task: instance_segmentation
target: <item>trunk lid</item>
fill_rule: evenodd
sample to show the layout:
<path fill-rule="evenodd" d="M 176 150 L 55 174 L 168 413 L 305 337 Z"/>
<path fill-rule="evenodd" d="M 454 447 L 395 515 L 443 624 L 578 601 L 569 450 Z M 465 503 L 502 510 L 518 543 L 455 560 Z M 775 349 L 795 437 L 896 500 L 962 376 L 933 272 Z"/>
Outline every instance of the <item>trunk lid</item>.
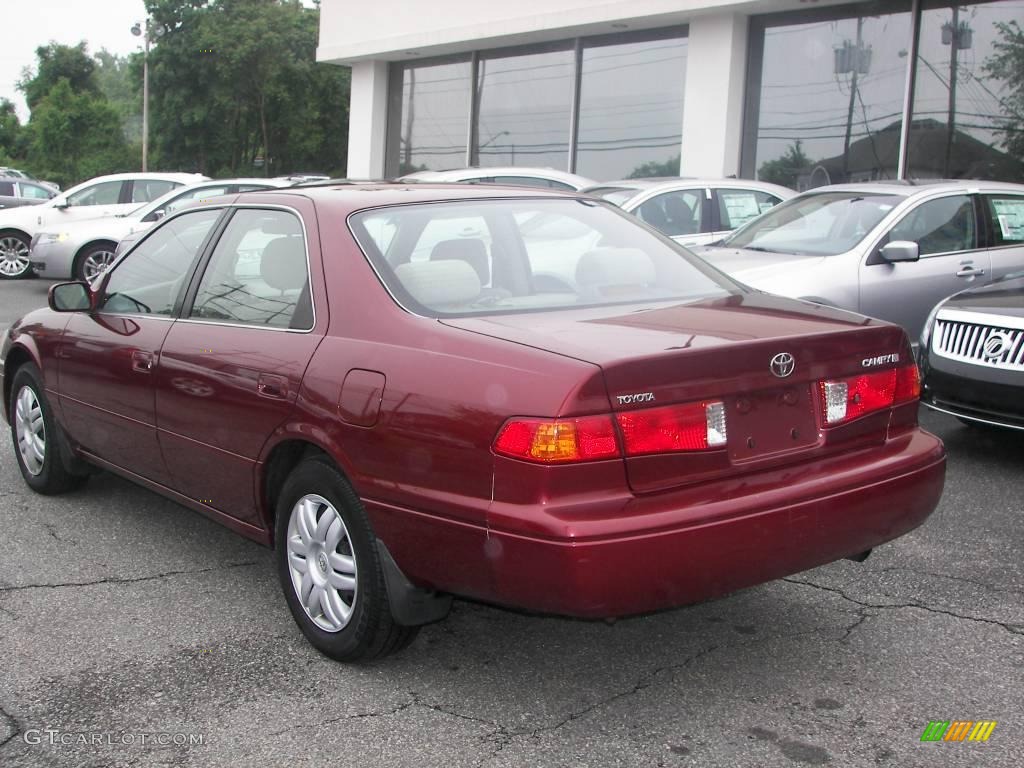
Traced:
<path fill-rule="evenodd" d="M 631 306 L 443 320 L 448 325 L 550 351 L 596 364 L 601 367 L 613 413 L 701 401 L 723 401 L 728 435 L 725 449 L 629 457 L 625 459 L 631 488 L 638 492 L 660 490 L 705 478 L 799 458 L 829 449 L 819 423 L 817 381 L 910 363 L 902 329 L 852 313 L 758 293 L 688 304 L 653 307 Z M 885 440 L 888 413 L 882 418 L 865 417 L 855 431 L 860 439 Z M 792 355 L 794 369 L 785 377 L 772 372 L 772 361 L 779 355 Z"/>

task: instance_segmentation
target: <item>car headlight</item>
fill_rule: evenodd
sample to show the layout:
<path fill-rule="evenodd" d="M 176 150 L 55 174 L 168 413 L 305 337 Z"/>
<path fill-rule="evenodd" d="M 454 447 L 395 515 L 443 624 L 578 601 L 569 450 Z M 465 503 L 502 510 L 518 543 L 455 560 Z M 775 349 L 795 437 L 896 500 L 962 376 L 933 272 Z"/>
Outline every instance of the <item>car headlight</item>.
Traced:
<path fill-rule="evenodd" d="M 919 349 L 923 350 L 927 350 L 933 325 L 938 312 L 945 305 L 946 299 L 936 304 L 928 315 L 921 332 L 919 343 Z"/>
<path fill-rule="evenodd" d="M 62 242 L 68 239 L 70 233 L 64 232 L 59 233 L 42 233 L 39 237 L 39 243 L 45 243 Z"/>

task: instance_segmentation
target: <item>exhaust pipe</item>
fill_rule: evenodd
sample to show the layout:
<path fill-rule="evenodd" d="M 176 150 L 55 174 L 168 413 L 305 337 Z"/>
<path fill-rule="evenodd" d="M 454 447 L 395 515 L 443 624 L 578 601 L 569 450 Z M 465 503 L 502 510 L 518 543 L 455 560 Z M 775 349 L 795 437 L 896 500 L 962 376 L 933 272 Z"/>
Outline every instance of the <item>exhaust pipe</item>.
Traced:
<path fill-rule="evenodd" d="M 845 557 L 844 559 L 856 562 L 861 563 L 868 559 L 871 554 L 873 550 L 869 549 L 862 552 Z"/>

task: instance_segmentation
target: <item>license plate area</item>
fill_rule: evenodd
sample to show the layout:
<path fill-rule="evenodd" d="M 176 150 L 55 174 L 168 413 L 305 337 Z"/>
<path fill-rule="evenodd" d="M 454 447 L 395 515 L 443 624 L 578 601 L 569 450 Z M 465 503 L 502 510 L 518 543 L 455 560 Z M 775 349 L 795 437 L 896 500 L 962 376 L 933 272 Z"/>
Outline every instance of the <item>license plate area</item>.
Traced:
<path fill-rule="evenodd" d="M 727 421 L 729 452 L 731 461 L 739 462 L 814 446 L 818 443 L 819 438 L 811 387 L 808 382 L 738 395 L 727 401 Z"/>

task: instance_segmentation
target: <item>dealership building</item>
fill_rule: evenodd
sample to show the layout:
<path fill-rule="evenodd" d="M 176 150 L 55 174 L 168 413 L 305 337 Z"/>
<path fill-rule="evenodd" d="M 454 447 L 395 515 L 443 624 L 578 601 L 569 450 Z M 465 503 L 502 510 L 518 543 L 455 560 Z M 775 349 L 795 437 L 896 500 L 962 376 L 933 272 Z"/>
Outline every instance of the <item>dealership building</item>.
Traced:
<path fill-rule="evenodd" d="M 960 3 L 914 0 L 860 3 L 819 0 L 522 0 L 508 4 L 479 0 L 378 0 L 372 4 L 322 0 L 318 61 L 351 66 L 348 176 L 379 179 L 418 170 L 481 166 L 545 166 L 605 181 L 631 176 L 671 175 L 760 178 L 803 188 L 833 182 L 888 178 L 988 178 L 1024 182 L 1024 74 L 1018 70 L 1024 58 L 1024 0 Z"/>

